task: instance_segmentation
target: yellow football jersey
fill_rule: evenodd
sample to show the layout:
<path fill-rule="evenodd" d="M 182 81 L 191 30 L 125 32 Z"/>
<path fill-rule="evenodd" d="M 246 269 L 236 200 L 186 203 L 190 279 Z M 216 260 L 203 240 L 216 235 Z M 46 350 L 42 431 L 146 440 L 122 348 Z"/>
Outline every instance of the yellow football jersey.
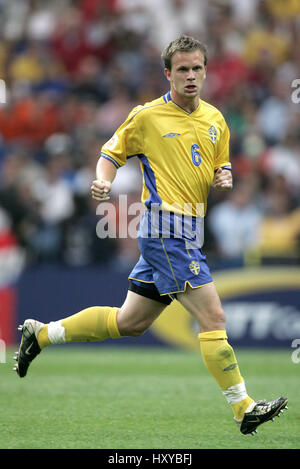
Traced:
<path fill-rule="evenodd" d="M 187 112 L 172 101 L 169 92 L 163 96 L 142 106 L 138 106 L 133 109 L 126 120 L 115 133 L 111 139 L 102 147 L 101 156 L 109 160 L 118 168 L 126 163 L 127 159 L 135 156 L 139 158 L 143 176 L 142 201 L 148 209 L 154 203 L 160 205 L 162 210 L 169 210 L 179 213 L 186 213 L 186 207 L 192 207 L 190 215 L 204 216 L 210 187 L 214 177 L 214 172 L 221 167 L 232 169 L 229 160 L 229 129 L 222 114 L 213 106 L 201 100 L 197 109 L 191 113 Z M 202 214 L 195 208 L 202 205 Z"/>

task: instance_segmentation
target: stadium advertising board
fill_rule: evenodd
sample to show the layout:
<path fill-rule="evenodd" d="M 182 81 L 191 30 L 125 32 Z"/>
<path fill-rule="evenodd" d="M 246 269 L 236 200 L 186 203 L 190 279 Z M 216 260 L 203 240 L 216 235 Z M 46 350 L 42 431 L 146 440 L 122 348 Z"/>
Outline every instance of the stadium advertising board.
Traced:
<path fill-rule="evenodd" d="M 291 347 L 292 341 L 300 338 L 300 270 L 295 268 L 259 268 L 229 270 L 214 272 L 213 276 L 220 295 L 227 318 L 227 329 L 230 342 L 233 346 L 258 347 Z M 45 323 L 65 317 L 89 306 L 98 305 L 107 305 L 120 306 L 125 299 L 128 285 L 127 274 L 96 268 L 73 269 L 53 266 L 40 268 L 28 269 L 23 273 L 18 283 L 18 309 L 17 322 L 21 323 L 30 315 Z M 199 351 L 199 343 L 197 337 L 199 331 L 195 322 L 176 299 L 169 305 L 146 333 L 139 338 L 125 338 L 121 340 L 108 339 L 101 345 L 128 346 L 174 346 Z"/>

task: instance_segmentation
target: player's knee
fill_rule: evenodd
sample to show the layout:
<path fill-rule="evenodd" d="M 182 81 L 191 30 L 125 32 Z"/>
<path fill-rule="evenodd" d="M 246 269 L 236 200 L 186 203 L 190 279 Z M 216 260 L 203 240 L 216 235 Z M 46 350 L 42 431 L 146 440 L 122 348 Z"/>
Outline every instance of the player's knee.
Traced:
<path fill-rule="evenodd" d="M 226 320 L 224 311 L 222 308 L 218 308 L 213 310 L 212 310 L 209 316 L 210 327 L 213 329 L 216 328 L 216 329 L 220 329 L 224 328 L 225 330 Z"/>
<path fill-rule="evenodd" d="M 150 324 L 149 324 L 145 322 L 140 322 L 138 323 L 131 323 L 120 325 L 119 326 L 120 335 L 125 336 L 137 337 L 143 335 L 144 333 L 148 328 Z"/>
<path fill-rule="evenodd" d="M 144 334 L 147 329 L 147 328 L 142 327 L 138 326 L 136 326 L 131 329 L 130 334 L 133 337 L 138 337 Z"/>
<path fill-rule="evenodd" d="M 218 307 L 220 308 L 216 308 L 216 311 L 215 309 L 214 313 L 216 319 L 221 321 L 225 321 L 225 313 L 222 307 Z"/>

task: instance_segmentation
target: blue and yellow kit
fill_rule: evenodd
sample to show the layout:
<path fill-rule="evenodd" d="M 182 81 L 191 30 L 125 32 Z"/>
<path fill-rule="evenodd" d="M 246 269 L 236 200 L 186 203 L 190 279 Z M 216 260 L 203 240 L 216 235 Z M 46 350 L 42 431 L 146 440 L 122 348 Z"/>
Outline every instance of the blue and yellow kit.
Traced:
<path fill-rule="evenodd" d="M 222 114 L 213 106 L 201 100 L 196 110 L 190 114 L 173 102 L 169 92 L 159 98 L 142 106 L 138 106 L 133 109 L 126 120 L 102 148 L 101 157 L 105 158 L 118 168 L 125 164 L 129 158 L 138 157 L 143 175 L 142 201 L 147 209 L 141 221 L 139 236 L 139 244 L 141 251 L 141 258 L 129 277 L 139 282 L 154 284 L 161 295 L 184 291 L 187 283 L 192 287 L 197 287 L 212 281 L 201 248 L 202 244 L 196 248 L 188 247 L 186 242 L 193 236 L 167 236 L 158 224 L 158 236 L 150 236 L 153 219 L 149 214 L 154 207 L 161 214 L 172 213 L 171 234 L 174 235 L 174 226 L 181 215 L 188 219 L 187 225 L 192 234 L 198 220 L 203 220 L 206 211 L 208 194 L 214 177 L 214 173 L 219 167 L 231 169 L 229 158 L 229 129 Z M 162 268 L 161 272 L 156 272 L 155 267 L 161 264 Z"/>

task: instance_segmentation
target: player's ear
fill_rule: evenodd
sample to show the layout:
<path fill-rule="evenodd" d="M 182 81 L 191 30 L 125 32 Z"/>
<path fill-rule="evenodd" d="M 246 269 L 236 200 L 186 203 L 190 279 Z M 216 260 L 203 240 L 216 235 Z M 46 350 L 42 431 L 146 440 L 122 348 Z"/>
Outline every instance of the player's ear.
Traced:
<path fill-rule="evenodd" d="M 171 71 L 167 68 L 165 68 L 164 71 L 164 73 L 168 81 L 170 81 L 171 77 Z"/>

